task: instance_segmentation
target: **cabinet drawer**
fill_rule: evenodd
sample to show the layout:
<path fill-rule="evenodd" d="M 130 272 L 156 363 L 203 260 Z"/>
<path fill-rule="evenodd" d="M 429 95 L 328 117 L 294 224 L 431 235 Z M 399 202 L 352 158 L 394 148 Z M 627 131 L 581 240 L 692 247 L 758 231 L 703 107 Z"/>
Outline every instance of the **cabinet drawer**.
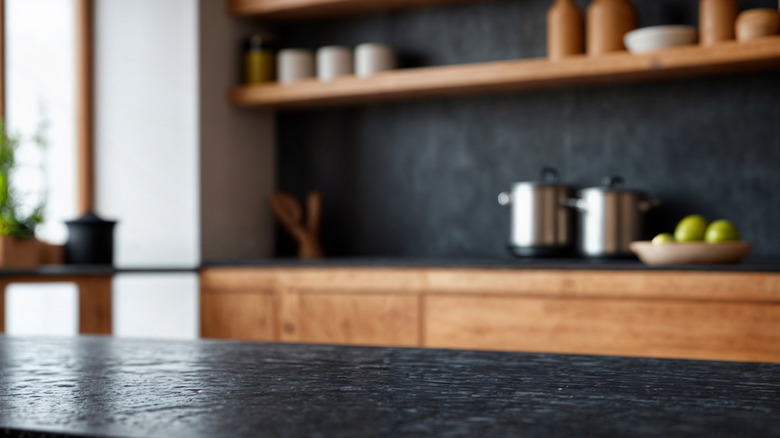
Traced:
<path fill-rule="evenodd" d="M 780 361 L 780 305 L 772 303 L 666 301 L 658 300 L 546 298 L 442 295 L 425 297 L 424 347 L 489 349 L 588 354 L 603 354 L 755 361 Z"/>
<path fill-rule="evenodd" d="M 215 338 L 245 340 L 270 341 L 275 340 L 274 331 L 274 300 L 272 292 L 268 291 L 236 292 L 210 292 L 206 291 L 201 293 L 201 336 L 207 338 Z"/>
<path fill-rule="evenodd" d="M 297 326 L 293 328 L 297 333 L 296 340 L 302 342 L 393 346 L 418 346 L 420 333 L 419 324 L 419 298 L 415 295 L 386 293 L 336 293 L 317 291 L 312 292 L 300 291 L 298 295 L 298 317 Z"/>

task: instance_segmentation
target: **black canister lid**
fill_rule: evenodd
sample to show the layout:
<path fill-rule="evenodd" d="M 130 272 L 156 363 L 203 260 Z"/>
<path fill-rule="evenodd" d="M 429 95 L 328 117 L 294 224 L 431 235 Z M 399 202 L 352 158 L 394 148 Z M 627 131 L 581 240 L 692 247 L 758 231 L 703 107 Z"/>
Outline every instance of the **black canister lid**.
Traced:
<path fill-rule="evenodd" d="M 276 49 L 276 39 L 269 35 L 263 34 L 254 34 L 247 39 L 244 43 L 244 49 L 249 51 L 254 50 Z"/>
<path fill-rule="evenodd" d="M 102 225 L 111 226 L 115 225 L 118 221 L 110 220 L 106 220 L 100 217 L 92 211 L 89 211 L 81 217 L 75 220 L 65 221 L 66 225 Z"/>

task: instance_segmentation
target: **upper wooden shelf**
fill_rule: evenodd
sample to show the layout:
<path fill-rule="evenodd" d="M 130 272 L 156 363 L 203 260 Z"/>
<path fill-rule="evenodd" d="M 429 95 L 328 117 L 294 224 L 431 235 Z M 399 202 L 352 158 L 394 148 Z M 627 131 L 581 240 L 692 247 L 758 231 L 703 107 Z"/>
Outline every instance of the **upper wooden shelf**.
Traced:
<path fill-rule="evenodd" d="M 289 85 L 271 84 L 237 87 L 230 91 L 229 100 L 236 106 L 279 109 L 303 109 L 330 106 L 343 106 L 387 101 L 460 95 L 494 93 L 595 84 L 673 79 L 756 71 L 780 67 L 780 36 L 772 36 L 744 43 L 729 42 L 709 47 L 693 46 L 676 48 L 640 55 L 623 52 L 596 57 L 579 56 L 557 61 L 550 61 L 544 58 L 387 71 L 362 80 L 353 76 L 344 77 L 325 83 L 312 79 L 303 80 Z"/>
<path fill-rule="evenodd" d="M 324 18 L 382 12 L 390 10 L 460 2 L 475 1 L 479 0 L 229 0 L 228 7 L 230 13 L 239 16 L 252 16 L 274 20 L 290 20 Z"/>

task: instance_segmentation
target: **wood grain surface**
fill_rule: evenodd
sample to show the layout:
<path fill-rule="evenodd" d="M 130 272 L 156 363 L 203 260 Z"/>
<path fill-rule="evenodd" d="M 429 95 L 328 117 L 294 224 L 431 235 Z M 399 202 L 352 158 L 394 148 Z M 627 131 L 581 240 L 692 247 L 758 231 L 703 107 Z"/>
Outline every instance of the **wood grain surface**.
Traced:
<path fill-rule="evenodd" d="M 618 299 L 583 299 L 575 298 L 553 299 L 478 295 L 440 296 L 426 296 L 426 331 L 423 345 L 427 347 L 460 348 L 519 351 L 566 352 L 656 357 L 718 358 L 728 360 L 753 361 L 777 361 L 780 356 L 780 304 L 743 303 Z"/>
<path fill-rule="evenodd" d="M 385 101 L 460 95 L 507 92 L 595 84 L 673 79 L 751 71 L 780 67 L 780 37 L 768 37 L 744 43 L 728 42 L 711 47 L 689 46 L 637 55 L 626 52 L 613 53 L 600 56 L 574 56 L 555 61 L 542 58 L 447 66 L 406 69 L 383 72 L 367 78 L 342 77 L 326 83 L 313 79 L 301 80 L 292 85 L 269 84 L 238 87 L 230 90 L 229 99 L 233 105 L 262 108 L 297 109 L 363 104 Z"/>
<path fill-rule="evenodd" d="M 355 345 L 418 346 L 420 337 L 419 328 L 419 309 L 417 297 L 407 294 L 372 293 L 368 291 L 361 294 L 324 291 L 302 291 L 300 295 L 299 327 L 300 333 L 300 341 L 310 343 L 350 344 Z"/>
<path fill-rule="evenodd" d="M 205 268 L 201 274 L 203 320 L 210 336 L 240 339 L 267 338 L 267 325 L 254 329 L 248 323 L 240 329 L 225 328 L 236 320 L 271 319 L 270 312 L 276 315 L 275 341 L 436 347 L 708 359 L 780 362 L 780 273 L 667 271 L 529 270 L 415 268 L 246 268 Z M 268 291 L 273 291 L 275 300 L 268 300 Z M 253 294 L 263 294 L 264 299 L 253 298 Z"/>
<path fill-rule="evenodd" d="M 94 17 L 93 0 L 75 0 L 76 21 L 77 85 L 76 91 L 77 101 L 77 148 L 78 170 L 78 209 L 81 214 L 94 210 L 95 205 L 94 134 Z"/>
<path fill-rule="evenodd" d="M 752 272 L 652 271 L 555 270 L 546 269 L 390 268 L 291 268 L 215 267 L 202 269 L 200 276 L 202 287 L 211 291 L 225 291 L 258 288 L 293 288 L 298 289 L 335 288 L 344 293 L 363 293 L 367 290 L 417 294 L 421 292 L 482 293 L 551 297 L 675 299 L 714 301 L 743 301 L 780 303 L 780 274 Z"/>
<path fill-rule="evenodd" d="M 243 291 L 217 294 L 207 292 L 201 293 L 200 305 L 201 309 L 201 336 L 205 338 L 220 338 L 261 341 L 271 341 L 276 339 L 275 330 L 274 291 L 260 289 L 253 291 Z"/>
<path fill-rule="evenodd" d="M 101 277 L 79 278 L 76 282 L 79 289 L 79 334 L 105 335 L 112 335 L 112 283 L 113 279 L 110 275 L 105 277 Z"/>
<path fill-rule="evenodd" d="M 323 18 L 328 18 L 340 16 L 348 16 L 369 13 L 383 12 L 395 9 L 430 6 L 449 3 L 472 1 L 478 0 L 229 0 L 228 5 L 229 12 L 234 15 L 245 16 L 255 16 L 266 19 L 279 20 L 293 20 Z"/>

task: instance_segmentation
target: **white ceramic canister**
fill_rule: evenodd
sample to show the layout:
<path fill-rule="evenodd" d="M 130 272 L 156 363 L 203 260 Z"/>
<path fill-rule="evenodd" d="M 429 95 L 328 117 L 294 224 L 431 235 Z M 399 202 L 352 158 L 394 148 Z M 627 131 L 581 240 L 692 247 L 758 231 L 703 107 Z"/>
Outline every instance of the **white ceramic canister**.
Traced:
<path fill-rule="evenodd" d="M 278 52 L 277 67 L 277 78 L 280 83 L 287 84 L 301 79 L 310 78 L 315 76 L 315 69 L 314 56 L 311 51 L 303 49 L 285 49 Z"/>
<path fill-rule="evenodd" d="M 320 80 L 326 82 L 338 77 L 353 74 L 353 55 L 351 49 L 341 46 L 326 46 L 317 50 L 316 56 L 317 70 L 317 75 Z"/>
<path fill-rule="evenodd" d="M 358 46 L 355 51 L 355 68 L 357 76 L 362 77 L 367 77 L 381 71 L 396 69 L 396 57 L 394 51 L 387 45 L 375 43 L 366 43 Z"/>

